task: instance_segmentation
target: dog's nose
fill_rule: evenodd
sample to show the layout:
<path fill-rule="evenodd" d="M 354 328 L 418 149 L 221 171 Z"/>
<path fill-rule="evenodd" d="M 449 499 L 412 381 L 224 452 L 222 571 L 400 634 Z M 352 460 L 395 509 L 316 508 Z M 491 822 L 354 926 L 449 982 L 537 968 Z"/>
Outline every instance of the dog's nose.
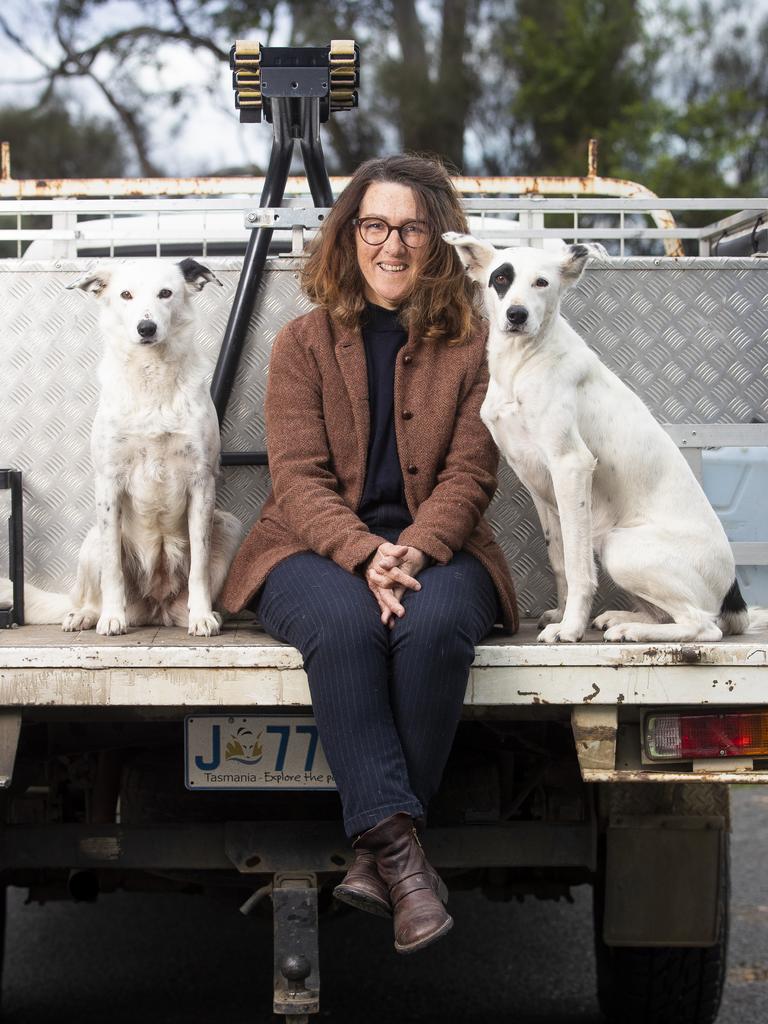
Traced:
<path fill-rule="evenodd" d="M 138 333 L 142 338 L 149 339 L 153 338 L 157 330 L 157 324 L 153 321 L 149 319 L 142 319 L 137 326 Z"/>
<path fill-rule="evenodd" d="M 528 318 L 528 310 L 523 306 L 516 305 L 514 306 L 510 306 L 506 311 L 506 317 L 509 323 L 513 326 L 520 326 L 524 324 Z"/>

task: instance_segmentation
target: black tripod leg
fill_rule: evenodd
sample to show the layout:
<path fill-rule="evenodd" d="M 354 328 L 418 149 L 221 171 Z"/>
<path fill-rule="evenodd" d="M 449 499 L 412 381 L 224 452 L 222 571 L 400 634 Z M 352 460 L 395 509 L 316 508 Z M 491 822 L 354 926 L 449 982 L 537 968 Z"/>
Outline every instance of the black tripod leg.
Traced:
<path fill-rule="evenodd" d="M 321 143 L 319 105 L 316 99 L 302 98 L 300 102 L 301 134 L 300 138 L 302 155 L 308 182 L 315 207 L 331 207 L 334 200 Z"/>
<path fill-rule="evenodd" d="M 261 228 L 252 232 L 247 246 L 242 270 L 212 380 L 211 393 L 220 425 L 223 421 L 240 358 L 257 289 L 259 285 L 273 232 L 273 228 Z M 272 99 L 273 143 L 260 202 L 260 207 L 277 207 L 281 205 L 290 168 L 293 145 L 289 112 L 289 100 Z"/>

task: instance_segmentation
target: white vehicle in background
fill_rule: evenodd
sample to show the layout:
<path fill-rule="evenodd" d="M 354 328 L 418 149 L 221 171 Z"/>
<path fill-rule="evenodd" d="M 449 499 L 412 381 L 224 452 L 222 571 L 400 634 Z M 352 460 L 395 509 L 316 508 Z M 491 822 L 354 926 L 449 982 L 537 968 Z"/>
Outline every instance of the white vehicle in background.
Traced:
<path fill-rule="evenodd" d="M 210 200 L 167 201 L 151 211 L 136 213 L 77 215 L 77 220 L 68 219 L 70 238 L 56 238 L 56 230 L 41 231 L 23 252 L 24 259 L 39 260 L 65 256 L 83 258 L 132 258 L 144 256 L 182 257 L 243 256 L 251 229 L 247 221 L 248 215 L 253 212 L 253 199 L 244 197 L 236 209 L 232 209 L 232 201 Z M 520 218 L 506 217 L 491 213 L 468 214 L 470 232 L 500 247 L 524 243 L 519 233 L 522 226 Z M 275 226 L 269 255 L 290 255 L 296 240 L 292 229 Z M 308 217 L 315 218 L 316 213 L 308 197 L 294 201 L 293 211 L 306 210 Z M 543 240 L 547 248 L 559 248 L 565 243 L 556 237 Z"/>

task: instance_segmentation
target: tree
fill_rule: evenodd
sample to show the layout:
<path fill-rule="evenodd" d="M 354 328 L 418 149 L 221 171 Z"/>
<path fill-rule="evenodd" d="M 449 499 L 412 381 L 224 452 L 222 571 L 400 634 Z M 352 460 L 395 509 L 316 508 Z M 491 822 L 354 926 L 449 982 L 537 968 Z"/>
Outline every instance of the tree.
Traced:
<path fill-rule="evenodd" d="M 251 0 L 132 0 L 131 4 L 102 0 L 5 0 L 0 15 L 0 33 L 40 69 L 37 85 L 41 105 L 69 103 L 72 80 L 89 82 L 114 112 L 114 122 L 142 174 L 158 173 L 161 161 L 150 130 L 159 112 L 176 110 L 179 121 L 192 116 L 201 91 L 214 91 L 233 39 L 247 37 L 305 45 L 353 36 L 362 48 L 360 107 L 354 113 L 332 117 L 324 136 L 330 171 L 346 174 L 367 157 L 403 149 L 437 152 L 466 173 L 580 174 L 584 170 L 587 140 L 595 135 L 601 142 L 601 173 L 640 180 L 662 194 L 735 194 L 762 190 L 768 183 L 768 19 L 763 0 L 325 0 L 265 0 L 256 7 Z M 200 77 L 181 88 L 165 85 L 160 68 L 168 47 L 187 47 L 199 57 Z M 36 4 L 57 52 L 37 52 L 21 29 Z"/>
<path fill-rule="evenodd" d="M 678 2 L 665 5 L 664 12 L 669 31 L 677 44 L 658 64 L 666 86 L 660 92 L 665 101 L 658 124 L 655 152 L 642 157 L 650 185 L 661 194 L 734 195 L 763 194 L 768 185 L 768 18 L 764 4 L 739 0 L 700 0 L 696 6 Z M 628 166 L 637 161 L 628 150 L 625 157 Z"/>
<path fill-rule="evenodd" d="M 630 127 L 626 121 L 626 111 L 639 105 L 650 90 L 654 62 L 651 45 L 645 37 L 639 0 L 517 0 L 517 18 L 504 24 L 498 39 L 498 62 L 513 73 L 502 100 L 506 114 L 502 122 L 510 125 L 502 157 L 507 166 L 515 166 L 516 173 L 568 175 L 584 173 L 588 138 L 600 137 L 605 158 L 610 162 L 613 145 Z"/>
<path fill-rule="evenodd" d="M 122 141 L 113 124 L 103 119 L 73 116 L 62 103 L 53 100 L 45 106 L 28 109 L 17 107 L 0 108 L 0 138 L 11 143 L 12 171 L 15 177 L 100 177 L 119 176 L 125 173 L 127 157 Z"/>
<path fill-rule="evenodd" d="M 330 126 L 330 163 L 335 171 L 349 171 L 362 159 L 381 151 L 381 145 L 439 152 L 458 166 L 462 166 L 464 133 L 470 107 L 477 94 L 468 66 L 472 48 L 466 50 L 466 38 L 472 38 L 485 0 L 436 0 L 429 12 L 414 0 L 340 0 L 322 4 L 301 0 L 271 0 L 256 8 L 246 0 L 134 0 L 134 16 L 119 28 L 95 15 L 110 6 L 109 0 L 50 0 L 39 13 L 50 27 L 46 35 L 58 45 L 56 59 L 46 57 L 27 42 L 22 27 L 28 12 L 12 0 L 0 15 L 0 32 L 40 68 L 41 101 L 60 94 L 63 85 L 73 79 L 88 80 L 109 104 L 143 174 L 157 174 L 159 169 L 151 151 L 149 126 L 152 112 L 160 106 L 192 106 L 196 90 L 212 87 L 210 81 L 192 82 L 185 90 L 147 89 L 146 73 L 158 59 L 158 48 L 171 44 L 187 46 L 225 63 L 233 38 L 249 35 L 268 44 L 279 22 L 294 44 L 320 43 L 333 38 L 354 38 L 362 44 L 364 85 L 360 111 L 352 118 L 336 118 Z M 99 31 L 102 23 L 111 24 L 109 32 Z"/>

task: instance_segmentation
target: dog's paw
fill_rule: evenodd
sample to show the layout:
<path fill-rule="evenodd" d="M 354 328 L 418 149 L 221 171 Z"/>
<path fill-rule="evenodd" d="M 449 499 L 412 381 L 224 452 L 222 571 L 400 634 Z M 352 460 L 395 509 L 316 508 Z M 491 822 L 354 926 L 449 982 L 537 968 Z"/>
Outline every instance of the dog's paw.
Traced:
<path fill-rule="evenodd" d="M 603 635 L 603 640 L 609 642 L 635 641 L 639 638 L 636 634 L 642 624 L 627 622 L 616 622 L 606 629 Z M 645 629 L 648 628 L 646 624 Z"/>
<path fill-rule="evenodd" d="M 640 639 L 640 635 L 648 630 L 648 623 L 630 623 L 614 622 L 603 634 L 603 640 L 607 640 L 610 643 L 620 643 L 624 640 L 628 640 L 634 642 Z"/>
<path fill-rule="evenodd" d="M 619 610 L 609 610 L 595 617 L 592 622 L 592 626 L 596 629 L 605 630 L 626 621 L 626 613 Z"/>
<path fill-rule="evenodd" d="M 537 623 L 537 627 L 541 629 L 546 626 L 553 623 L 561 623 L 563 616 L 563 608 L 555 608 L 543 612 Z"/>
<path fill-rule="evenodd" d="M 92 629 L 96 624 L 98 617 L 98 613 L 91 609 L 84 608 L 75 610 L 67 614 L 62 622 L 62 631 L 79 631 Z"/>
<path fill-rule="evenodd" d="M 96 630 L 98 634 L 106 636 L 119 635 L 127 633 L 127 625 L 125 615 L 120 613 L 102 613 L 96 624 Z"/>
<path fill-rule="evenodd" d="M 580 641 L 584 634 L 584 630 L 570 627 L 561 622 L 556 622 L 548 625 L 541 631 L 537 638 L 539 643 L 575 643 Z"/>
<path fill-rule="evenodd" d="M 188 632 L 190 636 L 209 637 L 219 635 L 222 621 L 221 615 L 216 612 L 205 612 L 201 613 L 190 613 Z"/>

